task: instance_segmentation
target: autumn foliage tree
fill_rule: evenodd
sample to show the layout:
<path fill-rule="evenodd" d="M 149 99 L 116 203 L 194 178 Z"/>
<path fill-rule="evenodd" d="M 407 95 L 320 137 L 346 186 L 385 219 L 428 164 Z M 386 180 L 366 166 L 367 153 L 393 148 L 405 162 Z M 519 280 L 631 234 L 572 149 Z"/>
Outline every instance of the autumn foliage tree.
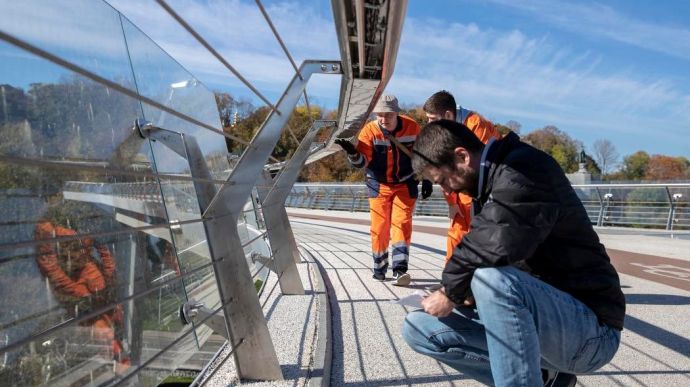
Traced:
<path fill-rule="evenodd" d="M 684 157 L 673 157 L 661 155 L 651 155 L 644 177 L 649 180 L 676 180 L 688 178 L 688 169 L 690 166 L 690 161 Z"/>
<path fill-rule="evenodd" d="M 604 179 L 609 180 L 667 180 L 690 179 L 690 162 L 687 158 L 658 155 L 651 156 L 643 151 L 638 151 L 623 158 L 620 170 L 610 173 L 611 168 L 619 160 L 614 144 L 607 140 L 600 140 L 595 143 L 593 156 L 585 155 L 585 168 L 595 176 L 601 175 L 600 165 L 604 171 Z M 237 99 L 226 93 L 216 93 L 216 100 L 225 132 L 241 139 L 249 143 L 269 114 L 271 109 L 266 106 L 255 108 L 250 102 Z M 549 125 L 522 136 L 522 140 L 551 155 L 559 164 L 566 173 L 577 172 L 581 143 L 556 127 Z M 292 132 L 284 130 L 272 154 L 275 159 L 283 161 L 290 158 L 313 121 L 320 118 L 337 119 L 337 113 L 333 111 L 325 112 L 320 107 L 312 105 L 309 112 L 305 105 L 295 107 L 289 119 L 288 126 Z M 337 152 L 316 162 L 304 166 L 298 180 L 316 182 L 354 182 L 363 181 L 364 177 L 363 170 L 352 168 L 343 152 Z M 412 118 L 422 126 L 426 125 L 426 117 L 421 106 L 404 106 L 402 113 Z M 521 123 L 511 120 L 503 124 L 495 123 L 496 128 L 504 135 L 511 131 L 516 133 L 520 133 Z M 241 142 L 226 139 L 230 151 L 238 156 L 246 148 Z M 328 140 L 328 132 L 319 133 L 315 141 L 322 142 Z M 10 95 L 10 89 L 5 86 L 5 94 Z"/>

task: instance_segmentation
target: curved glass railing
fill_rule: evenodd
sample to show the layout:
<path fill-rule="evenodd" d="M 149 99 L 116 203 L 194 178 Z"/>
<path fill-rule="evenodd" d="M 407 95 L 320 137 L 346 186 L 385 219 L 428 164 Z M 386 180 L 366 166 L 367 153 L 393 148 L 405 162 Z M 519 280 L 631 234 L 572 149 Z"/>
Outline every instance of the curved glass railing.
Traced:
<path fill-rule="evenodd" d="M 219 116 L 214 94 L 106 2 L 81 0 L 3 2 L 0 6 L 0 133 L 3 139 L 0 150 L 0 294 L 0 385 L 106 385 L 116 383 L 155 385 L 177 368 L 201 369 L 208 360 L 203 353 L 218 351 L 226 340 L 203 324 L 182 325 L 178 313 L 180 305 L 193 298 L 224 318 L 199 191 L 219 192 L 228 185 L 235 161 L 245 146 L 236 138 L 231 156 Z M 246 260 L 258 289 L 269 272 L 255 257 L 272 255 L 253 194 L 237 224 Z M 190 157 L 191 142 L 201 161 Z M 144 122 L 154 129 L 144 134 Z"/>
<path fill-rule="evenodd" d="M 685 183 L 667 184 L 602 184 L 574 185 L 577 194 L 583 203 L 593 224 L 600 226 L 608 226 L 686 230 L 690 229 L 690 184 Z M 328 210 L 369 211 L 367 187 L 363 184 L 305 183 L 295 184 L 285 204 L 290 207 Z M 439 186 L 435 186 L 434 192 L 429 199 L 416 201 L 415 215 L 448 216 L 448 208 Z"/>

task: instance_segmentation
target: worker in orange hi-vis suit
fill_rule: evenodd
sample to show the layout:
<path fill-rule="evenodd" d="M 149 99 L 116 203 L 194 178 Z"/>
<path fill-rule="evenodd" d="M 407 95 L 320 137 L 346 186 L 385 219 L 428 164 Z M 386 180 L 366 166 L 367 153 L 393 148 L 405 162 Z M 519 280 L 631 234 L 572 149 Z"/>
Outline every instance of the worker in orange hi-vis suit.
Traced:
<path fill-rule="evenodd" d="M 114 290 L 115 260 L 106 246 L 98 243 L 89 238 L 76 239 L 55 243 L 52 239 L 58 237 L 69 237 L 78 234 L 72 229 L 63 227 L 47 221 L 42 221 L 37 224 L 35 231 L 35 240 L 44 241 L 37 246 L 37 263 L 40 270 L 50 283 L 58 300 L 62 303 L 68 313 L 76 315 L 78 306 L 96 309 L 113 301 L 110 296 Z M 104 344 L 110 349 L 112 358 L 118 362 L 118 366 L 129 366 L 130 360 L 117 336 L 123 325 L 123 316 L 122 309 L 119 305 L 90 319 L 84 320 L 79 324 L 91 327 L 93 337 Z M 101 262 L 95 260 L 96 254 Z"/>
<path fill-rule="evenodd" d="M 425 103 L 423 109 L 429 122 L 445 119 L 454 120 L 467 126 L 483 143 L 487 143 L 491 140 L 502 138 L 491 122 L 475 112 L 465 109 L 457 105 L 452 93 L 442 90 L 429 97 Z M 460 243 L 464 235 L 469 231 L 472 211 L 472 198 L 467 195 L 456 193 L 449 193 L 443 192 L 449 205 L 449 217 L 451 221 L 448 232 L 446 262 L 450 259 L 454 248 Z"/>
<path fill-rule="evenodd" d="M 420 127 L 413 119 L 399 114 L 400 110 L 397 98 L 390 95 L 383 95 L 373 109 L 377 119 L 366 124 L 359 133 L 356 146 L 345 138 L 334 141 L 348 153 L 348 159 L 353 166 L 359 168 L 366 167 L 366 183 L 368 188 L 371 222 L 372 253 L 374 262 L 373 279 L 384 281 L 389 264 L 388 253 L 389 242 L 392 242 L 392 266 L 394 285 L 403 286 L 409 285 L 411 278 L 408 272 L 409 250 L 412 228 L 412 216 L 418 193 L 418 182 L 412 171 L 410 154 Z M 422 198 L 427 198 L 432 192 L 432 182 L 424 180 L 422 186 Z"/>

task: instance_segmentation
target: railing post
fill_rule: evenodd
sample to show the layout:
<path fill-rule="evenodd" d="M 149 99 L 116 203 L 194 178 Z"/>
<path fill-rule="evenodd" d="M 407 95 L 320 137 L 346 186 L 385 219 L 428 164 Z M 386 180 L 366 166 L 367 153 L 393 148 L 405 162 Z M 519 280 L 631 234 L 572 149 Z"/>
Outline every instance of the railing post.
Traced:
<path fill-rule="evenodd" d="M 675 206 L 674 199 L 667 185 L 665 188 L 669 202 L 670 207 L 669 210 L 667 222 L 666 226 L 666 230 L 671 230 L 673 225 L 672 226 L 673 221 L 674 211 Z"/>
<path fill-rule="evenodd" d="M 309 154 L 310 147 L 317 132 L 323 125 L 322 121 L 314 122 L 310 129 L 305 135 L 292 157 L 285 165 L 278 176 L 272 180 L 268 177 L 265 181 L 273 183 L 262 199 L 262 208 L 269 238 L 274 262 L 272 269 L 278 274 L 279 282 L 283 294 L 304 294 L 304 289 L 295 263 L 302 262 L 284 204 L 287 196 L 290 192 L 294 183 L 298 176 L 301 169 Z"/>
<path fill-rule="evenodd" d="M 356 195 L 354 190 L 350 187 L 349 189 L 352 196 L 352 200 L 350 212 L 354 212 L 356 201 Z"/>
<path fill-rule="evenodd" d="M 340 62 L 327 62 L 305 61 L 300 68 L 301 76 L 295 75 L 276 105 L 276 110 L 271 111 L 261 127 L 255 135 L 251 143 L 241 156 L 224 185 L 215 196 L 203 214 L 208 241 L 212 254 L 219 292 L 232 345 L 239 345 L 234 348 L 236 368 L 240 378 L 262 380 L 282 380 L 282 373 L 245 256 L 237 228 L 238 218 L 284 128 L 308 81 L 314 73 L 341 74 Z"/>
<path fill-rule="evenodd" d="M 600 206 L 600 208 L 596 225 L 600 227 L 603 225 L 604 209 L 604 201 L 603 201 L 601 193 L 598 187 L 595 187 L 598 198 Z"/>
<path fill-rule="evenodd" d="M 327 212 L 330 208 L 330 202 L 329 204 L 330 198 L 330 194 L 328 190 L 326 188 L 325 193 L 325 209 Z"/>
<path fill-rule="evenodd" d="M 305 187 L 307 193 L 307 197 L 306 201 L 307 203 L 305 207 L 308 209 L 312 209 L 313 202 L 315 201 L 314 197 L 312 195 L 312 191 L 309 189 L 310 188 L 305 186 Z"/>

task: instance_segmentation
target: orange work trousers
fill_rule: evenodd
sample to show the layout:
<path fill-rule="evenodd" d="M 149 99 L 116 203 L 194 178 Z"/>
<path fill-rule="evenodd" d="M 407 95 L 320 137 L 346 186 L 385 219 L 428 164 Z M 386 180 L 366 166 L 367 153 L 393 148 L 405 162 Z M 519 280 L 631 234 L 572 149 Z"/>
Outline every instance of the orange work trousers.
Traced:
<path fill-rule="evenodd" d="M 389 266 L 388 253 L 389 242 L 392 242 L 393 249 L 392 254 L 392 271 L 404 273 L 408 270 L 409 251 L 412 229 L 412 219 L 416 198 L 410 195 L 408 184 L 401 183 L 399 184 L 379 184 L 377 197 L 369 198 L 371 225 L 372 254 L 374 261 L 374 273 L 379 274 L 385 274 Z"/>
<path fill-rule="evenodd" d="M 471 217 L 472 198 L 463 194 L 446 195 L 449 206 L 455 206 L 456 211 L 452 219 L 448 230 L 447 239 L 447 252 L 445 260 L 446 264 L 450 259 L 452 257 L 453 251 L 460 243 L 464 235 L 468 233 L 470 227 Z"/>

